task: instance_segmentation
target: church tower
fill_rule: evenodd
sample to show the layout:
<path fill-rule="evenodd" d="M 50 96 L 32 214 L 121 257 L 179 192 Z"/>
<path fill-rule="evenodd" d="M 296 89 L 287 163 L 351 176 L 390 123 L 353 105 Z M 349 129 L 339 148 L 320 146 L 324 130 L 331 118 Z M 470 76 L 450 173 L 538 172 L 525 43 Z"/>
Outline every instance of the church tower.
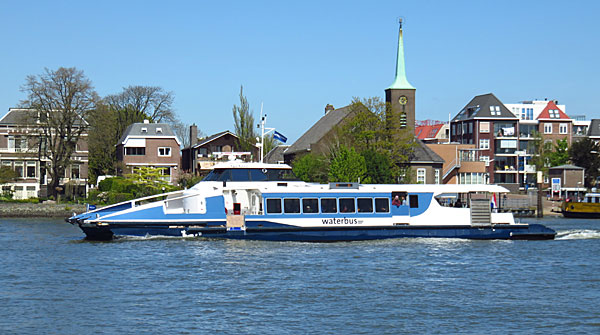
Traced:
<path fill-rule="evenodd" d="M 386 102 L 391 104 L 393 110 L 399 112 L 401 120 L 402 127 L 409 127 L 414 129 L 415 125 L 415 95 L 416 89 L 407 81 L 405 69 L 403 40 L 402 19 L 399 19 L 399 33 L 395 81 L 385 90 L 386 98 Z"/>

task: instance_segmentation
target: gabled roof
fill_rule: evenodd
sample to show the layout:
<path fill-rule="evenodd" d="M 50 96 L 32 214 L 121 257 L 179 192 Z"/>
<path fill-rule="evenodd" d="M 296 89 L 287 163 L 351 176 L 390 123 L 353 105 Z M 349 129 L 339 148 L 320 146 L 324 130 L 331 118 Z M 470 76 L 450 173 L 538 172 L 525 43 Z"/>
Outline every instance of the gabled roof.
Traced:
<path fill-rule="evenodd" d="M 571 120 L 563 111 L 558 108 L 554 101 L 549 101 L 545 108 L 542 111 L 536 120 Z"/>
<path fill-rule="evenodd" d="M 350 114 L 350 105 L 342 108 L 332 110 L 327 113 L 320 119 L 294 143 L 286 150 L 286 154 L 288 154 L 310 150 L 312 144 L 316 143 L 320 140 L 332 129 Z"/>
<path fill-rule="evenodd" d="M 494 94 L 490 93 L 482 95 L 476 96 L 451 120 L 456 121 L 487 118 L 492 119 L 518 119 Z"/>
<path fill-rule="evenodd" d="M 37 116 L 33 117 L 35 114 L 35 109 L 17 108 L 9 108 L 8 113 L 3 116 L 0 120 L 0 125 L 22 125 L 20 126 L 29 125 L 35 125 Z M 86 124 L 88 123 L 79 118 L 78 118 L 74 125 L 79 127 L 82 123 L 82 120 Z"/>
<path fill-rule="evenodd" d="M 133 123 L 127 128 L 118 143 L 120 144 L 124 144 L 128 137 L 141 138 L 174 138 L 178 144 L 180 143 L 177 137 L 172 130 L 169 124 L 161 123 Z"/>
<path fill-rule="evenodd" d="M 438 163 L 442 164 L 446 161 L 442 158 L 425 144 L 422 140 L 417 139 L 416 142 L 417 144 L 414 149 L 413 154 L 410 161 L 412 163 Z"/>
<path fill-rule="evenodd" d="M 265 163 L 276 164 L 284 161 L 284 153 L 286 149 L 290 147 L 289 145 L 278 145 L 266 154 L 263 160 L 264 160 Z"/>
<path fill-rule="evenodd" d="M 435 125 L 417 126 L 415 129 L 415 135 L 419 140 L 436 138 L 437 135 L 444 125 L 445 124 L 437 124 Z"/>
<path fill-rule="evenodd" d="M 200 140 L 197 144 L 193 146 L 193 148 L 197 148 L 205 145 L 219 138 L 228 134 L 236 138 L 237 139 L 239 139 L 237 135 L 228 130 L 227 130 L 209 136 L 205 138 Z"/>
<path fill-rule="evenodd" d="M 592 119 L 589 127 L 587 136 L 592 137 L 600 137 L 600 119 Z"/>

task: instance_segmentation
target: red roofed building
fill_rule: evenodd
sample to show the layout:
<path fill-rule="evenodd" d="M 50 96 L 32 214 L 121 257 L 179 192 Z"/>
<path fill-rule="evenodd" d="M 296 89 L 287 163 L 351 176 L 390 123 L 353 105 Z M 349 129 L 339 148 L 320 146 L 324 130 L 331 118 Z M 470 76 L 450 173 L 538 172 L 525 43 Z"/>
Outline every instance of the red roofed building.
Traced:
<path fill-rule="evenodd" d="M 572 144 L 572 124 L 573 120 L 566 115 L 556 104 L 554 101 L 549 101 L 545 107 L 537 118 L 539 132 L 546 141 L 552 140 L 552 142 L 556 142 L 558 140 L 567 139 L 569 146 Z"/>
<path fill-rule="evenodd" d="M 415 132 L 415 136 L 419 139 L 426 143 L 447 143 L 449 140 L 449 125 L 444 123 L 437 121 L 426 120 L 428 121 L 420 121 L 416 123 Z"/>

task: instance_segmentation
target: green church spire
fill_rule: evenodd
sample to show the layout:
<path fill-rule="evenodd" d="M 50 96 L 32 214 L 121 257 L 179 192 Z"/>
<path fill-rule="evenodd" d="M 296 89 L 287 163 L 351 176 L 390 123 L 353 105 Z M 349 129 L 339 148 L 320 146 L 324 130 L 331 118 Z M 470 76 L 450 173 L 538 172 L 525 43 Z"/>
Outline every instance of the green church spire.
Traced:
<path fill-rule="evenodd" d="M 395 81 L 393 83 L 388 89 L 415 89 L 408 81 L 406 77 L 405 65 L 404 60 L 403 34 L 402 27 L 402 19 L 400 19 L 399 22 L 400 27 L 399 30 L 398 48 L 397 55 L 397 60 Z"/>

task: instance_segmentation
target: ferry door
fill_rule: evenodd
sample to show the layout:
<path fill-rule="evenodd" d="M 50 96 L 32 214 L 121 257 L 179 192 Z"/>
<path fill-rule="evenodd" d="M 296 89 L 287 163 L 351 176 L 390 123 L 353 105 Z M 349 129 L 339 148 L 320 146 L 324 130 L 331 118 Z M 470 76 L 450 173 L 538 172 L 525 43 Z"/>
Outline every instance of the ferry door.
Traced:
<path fill-rule="evenodd" d="M 408 196 L 407 192 L 392 192 L 392 193 L 391 197 L 392 201 L 391 211 L 392 215 L 400 215 L 407 216 L 409 215 Z"/>

